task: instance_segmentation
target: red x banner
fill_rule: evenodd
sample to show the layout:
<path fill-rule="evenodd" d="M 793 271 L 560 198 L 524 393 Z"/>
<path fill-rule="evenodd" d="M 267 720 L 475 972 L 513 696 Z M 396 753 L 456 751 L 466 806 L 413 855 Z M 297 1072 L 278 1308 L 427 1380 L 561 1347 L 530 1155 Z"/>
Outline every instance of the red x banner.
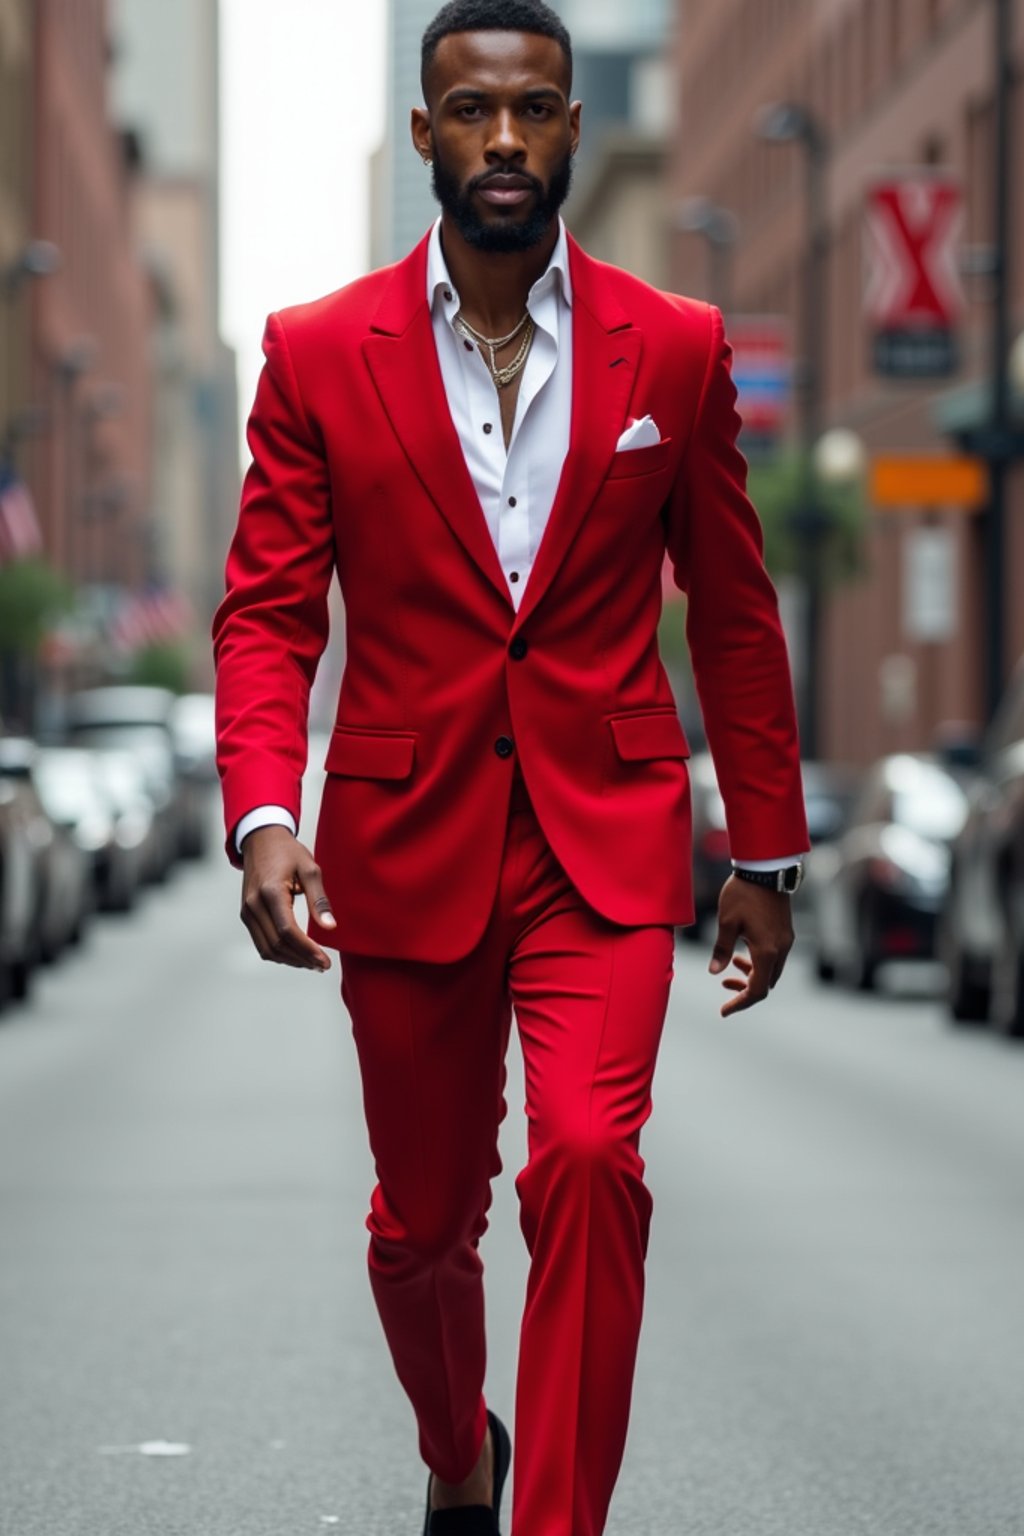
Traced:
<path fill-rule="evenodd" d="M 872 333 L 875 371 L 891 376 L 918 377 L 950 374 L 957 366 L 956 327 L 965 304 L 958 265 L 963 216 L 961 188 L 947 173 L 921 168 L 880 178 L 868 189 L 865 226 L 865 311 Z"/>

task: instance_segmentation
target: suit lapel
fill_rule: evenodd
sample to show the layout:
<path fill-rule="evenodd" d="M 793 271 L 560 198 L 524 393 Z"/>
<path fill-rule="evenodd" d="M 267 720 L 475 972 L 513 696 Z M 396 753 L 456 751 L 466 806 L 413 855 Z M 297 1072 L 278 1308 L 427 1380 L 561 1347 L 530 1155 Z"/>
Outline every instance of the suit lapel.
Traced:
<path fill-rule="evenodd" d="M 516 619 L 519 627 L 544 597 L 604 481 L 625 423 L 641 353 L 642 336 L 611 296 L 598 264 L 589 259 L 570 239 L 570 255 L 573 290 L 573 397 L 570 443 L 552 508 Z"/>
<path fill-rule="evenodd" d="M 511 608 L 508 589 L 464 455 L 445 394 L 426 297 L 426 244 L 426 240 L 396 267 L 373 324 L 372 333 L 363 343 L 363 353 L 390 422 L 420 482 L 471 557 Z"/>
<path fill-rule="evenodd" d="M 427 238 L 395 268 L 362 349 L 386 414 L 421 484 L 475 563 L 511 608 L 511 598 L 462 449 L 445 394 L 426 295 Z M 570 237 L 570 262 L 573 290 L 573 398 L 570 443 L 552 509 L 515 623 L 518 627 L 544 597 L 605 478 L 624 424 L 641 355 L 642 337 L 616 300 L 602 266 L 585 255 Z"/>

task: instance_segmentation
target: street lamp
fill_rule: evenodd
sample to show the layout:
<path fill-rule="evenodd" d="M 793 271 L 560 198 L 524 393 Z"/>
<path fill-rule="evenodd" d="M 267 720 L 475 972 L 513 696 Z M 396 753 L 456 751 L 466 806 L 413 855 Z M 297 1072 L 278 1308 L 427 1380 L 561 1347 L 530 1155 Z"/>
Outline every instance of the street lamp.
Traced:
<path fill-rule="evenodd" d="M 756 113 L 754 129 L 761 141 L 774 144 L 799 143 L 804 150 L 808 235 L 804 259 L 802 338 L 802 364 L 799 376 L 801 463 L 800 505 L 791 523 L 798 540 L 805 593 L 804 655 L 804 683 L 800 714 L 802 750 L 809 759 L 818 756 L 818 714 L 824 545 L 829 522 L 818 501 L 815 451 L 820 435 L 827 313 L 825 299 L 825 266 L 827 255 L 827 228 L 825 198 L 825 178 L 828 156 L 828 140 L 818 120 L 800 103 L 785 101 L 767 104 Z"/>
<path fill-rule="evenodd" d="M 33 240 L 28 242 L 3 274 L 3 289 L 6 297 L 11 300 L 24 280 L 52 275 L 60 268 L 61 260 L 59 248 L 51 242 L 43 240 Z"/>
<path fill-rule="evenodd" d="M 76 475 L 80 453 L 79 436 L 74 396 L 78 380 L 96 365 L 99 350 L 95 339 L 88 335 L 81 335 L 71 342 L 57 358 L 54 366 L 62 391 L 62 414 L 65 437 L 64 458 L 65 484 L 65 546 L 67 553 L 67 571 L 73 582 L 77 582 L 78 546 L 76 523 L 77 515 L 77 494 Z"/>
<path fill-rule="evenodd" d="M 867 470 L 867 452 L 864 442 L 857 433 L 847 428 L 836 427 L 825 431 L 815 444 L 814 455 L 815 470 L 820 483 L 840 490 L 851 489 L 862 484 Z"/>
<path fill-rule="evenodd" d="M 739 226 L 735 213 L 702 195 L 687 197 L 680 205 L 675 216 L 675 227 L 678 232 L 700 234 L 707 241 L 709 264 L 709 287 L 711 300 L 726 315 L 732 309 L 732 255 L 738 236 Z"/>
<path fill-rule="evenodd" d="M 59 268 L 61 259 L 59 248 L 51 242 L 33 239 L 23 247 L 16 258 L 0 274 L 0 294 L 4 300 L 3 333 L 0 337 L 0 353 L 6 361 L 6 377 L 4 381 L 4 407 L 7 419 L 0 434 L 0 461 L 10 460 L 13 466 L 15 445 L 19 434 L 15 401 L 17 393 L 18 348 L 15 344 L 13 314 L 16 300 L 23 283 L 27 280 L 51 275 Z"/>

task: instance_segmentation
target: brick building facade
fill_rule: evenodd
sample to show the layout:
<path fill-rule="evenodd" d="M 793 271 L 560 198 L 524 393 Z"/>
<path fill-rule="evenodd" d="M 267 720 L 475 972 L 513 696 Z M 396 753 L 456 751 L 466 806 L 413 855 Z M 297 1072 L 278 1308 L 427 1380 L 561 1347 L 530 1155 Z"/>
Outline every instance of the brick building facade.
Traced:
<path fill-rule="evenodd" d="M 924 163 L 950 169 L 964 186 L 967 246 L 983 247 L 992 241 L 994 199 L 993 2 L 985 0 L 680 0 L 677 31 L 678 128 L 669 182 L 671 205 L 701 194 L 736 214 L 739 224 L 731 282 L 734 312 L 786 314 L 798 338 L 807 225 L 801 146 L 763 142 L 754 131 L 756 112 L 766 103 L 789 99 L 808 109 L 827 135 L 827 315 L 822 425 L 854 428 L 871 453 L 944 451 L 951 393 L 983 375 L 987 364 L 992 286 L 981 276 L 968 278 L 960 376 L 927 384 L 881 379 L 873 373 L 861 307 L 864 188 L 877 171 Z M 947 720 L 980 722 L 983 716 L 981 518 L 957 511 L 884 513 L 867 507 L 862 573 L 829 591 L 826 601 L 819 707 L 823 756 L 864 762 L 884 751 L 928 746 Z M 956 614 L 950 639 L 926 642 L 908 636 L 904 595 L 912 530 L 931 519 L 950 527 L 955 555 Z M 1019 465 L 1011 477 L 1007 523 L 1007 669 L 1024 649 L 1024 605 L 1013 599 L 1024 581 L 1024 472 Z M 673 287 L 707 297 L 708 255 L 695 235 L 675 236 Z M 1010 307 L 1014 336 L 1024 327 L 1024 201 L 1018 168 L 1015 180 Z M 1016 6 L 1014 144 L 1024 144 L 1024 8 Z"/>
<path fill-rule="evenodd" d="M 78 584 L 138 586 L 147 576 L 152 382 L 149 341 L 152 318 L 152 287 L 132 238 L 130 188 L 133 166 L 132 145 L 113 128 L 108 107 L 109 32 L 105 0 L 34 0 L 34 235 L 56 243 L 61 255 L 60 271 L 33 286 L 31 397 L 46 410 L 48 426 L 26 452 L 26 465 L 50 559 Z"/>

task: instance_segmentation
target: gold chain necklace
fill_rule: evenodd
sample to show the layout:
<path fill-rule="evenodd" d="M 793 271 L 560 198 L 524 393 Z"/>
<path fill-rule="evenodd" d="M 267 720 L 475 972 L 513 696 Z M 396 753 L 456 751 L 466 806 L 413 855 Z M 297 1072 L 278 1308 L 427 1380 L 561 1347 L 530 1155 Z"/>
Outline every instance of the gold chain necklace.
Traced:
<path fill-rule="evenodd" d="M 490 358 L 484 358 L 495 385 L 499 390 L 505 388 L 515 379 L 525 366 L 535 333 L 535 326 L 528 308 L 513 330 L 503 337 L 489 338 L 476 331 L 460 314 L 456 318 L 455 325 L 466 338 L 487 349 Z M 515 356 L 508 364 L 501 366 L 497 364 L 496 353 L 514 340 L 522 332 L 526 332 Z"/>

